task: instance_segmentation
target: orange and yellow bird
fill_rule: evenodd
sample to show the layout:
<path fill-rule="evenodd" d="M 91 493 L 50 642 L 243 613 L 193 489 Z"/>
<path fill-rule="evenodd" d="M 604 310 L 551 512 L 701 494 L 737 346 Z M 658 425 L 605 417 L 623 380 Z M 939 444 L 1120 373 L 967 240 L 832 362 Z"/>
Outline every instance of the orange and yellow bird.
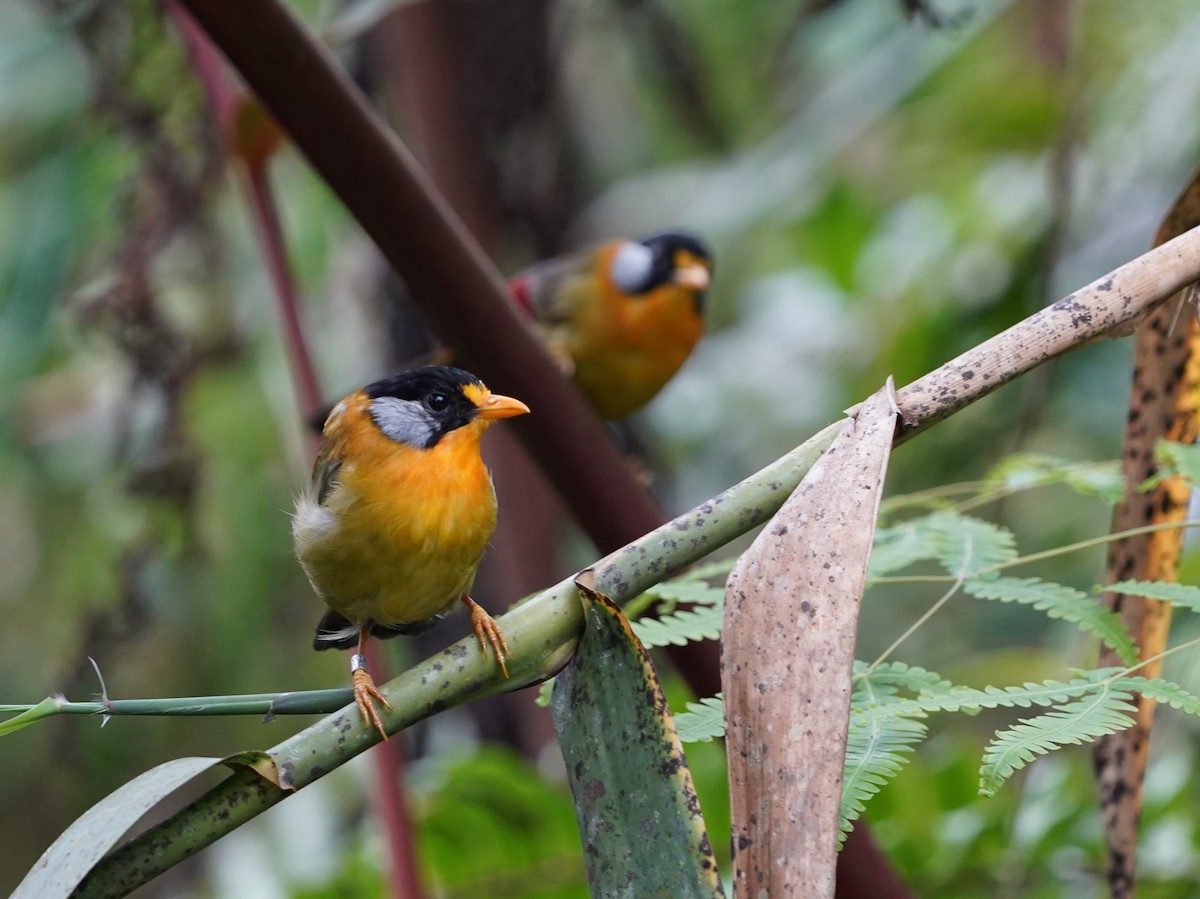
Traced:
<path fill-rule="evenodd" d="M 358 647 L 351 661 L 354 698 L 365 721 L 387 736 L 373 700 L 390 707 L 366 669 L 365 648 L 369 636 L 385 638 L 425 629 L 461 600 L 468 608 L 475 633 L 486 656 L 489 645 L 506 676 L 507 645 L 498 624 L 469 595 L 482 556 L 496 525 L 497 505 L 491 477 L 480 456 L 480 439 L 494 420 L 528 413 L 528 407 L 520 401 L 490 392 L 478 378 L 457 368 L 426 365 L 365 386 L 337 403 L 327 418 L 310 485 L 297 500 L 292 529 L 296 555 L 317 594 L 329 608 L 317 627 L 314 649 Z"/>
<path fill-rule="evenodd" d="M 549 349 L 605 419 L 614 420 L 628 416 L 648 403 L 683 365 L 704 332 L 704 302 L 712 271 L 712 255 L 697 237 L 682 232 L 667 232 L 636 240 L 614 240 L 578 253 L 540 262 L 511 278 L 509 284 L 518 306 L 530 316 Z"/>

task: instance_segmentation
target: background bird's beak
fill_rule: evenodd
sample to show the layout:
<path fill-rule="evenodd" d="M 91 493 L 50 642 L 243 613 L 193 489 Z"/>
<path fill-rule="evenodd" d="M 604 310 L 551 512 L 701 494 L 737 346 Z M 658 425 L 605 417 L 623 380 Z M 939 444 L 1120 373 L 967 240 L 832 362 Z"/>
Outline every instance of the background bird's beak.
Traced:
<path fill-rule="evenodd" d="M 479 418 L 491 420 L 512 417 L 529 413 L 529 407 L 519 400 L 507 396 L 495 394 L 489 394 L 479 405 Z"/>
<path fill-rule="evenodd" d="M 707 289 L 710 282 L 710 274 L 707 268 L 700 264 L 693 264 L 677 268 L 672 279 L 677 284 L 699 291 Z"/>

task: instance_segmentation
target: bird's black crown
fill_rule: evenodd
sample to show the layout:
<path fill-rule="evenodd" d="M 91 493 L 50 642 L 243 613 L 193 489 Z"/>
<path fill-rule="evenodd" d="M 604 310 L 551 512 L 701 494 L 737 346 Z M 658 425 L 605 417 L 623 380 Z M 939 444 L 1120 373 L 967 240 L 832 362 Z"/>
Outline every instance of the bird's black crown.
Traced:
<path fill-rule="evenodd" d="M 378 427 L 391 439 L 424 449 L 434 447 L 444 435 L 468 424 L 478 416 L 479 408 L 463 391 L 470 384 L 483 385 L 477 377 L 460 369 L 446 366 L 422 366 L 367 385 L 363 390 L 372 401 L 384 400 L 372 405 L 371 413 Z M 392 404 L 385 400 L 390 397 L 413 404 L 409 406 Z"/>

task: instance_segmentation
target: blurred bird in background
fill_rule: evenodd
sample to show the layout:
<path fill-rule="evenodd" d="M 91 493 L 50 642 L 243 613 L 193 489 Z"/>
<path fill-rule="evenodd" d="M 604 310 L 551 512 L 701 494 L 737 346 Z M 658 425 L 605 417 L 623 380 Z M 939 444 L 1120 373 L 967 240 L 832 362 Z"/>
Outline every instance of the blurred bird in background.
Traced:
<path fill-rule="evenodd" d="M 518 400 L 491 393 L 478 378 L 458 368 L 426 365 L 365 386 L 336 404 L 324 424 L 322 445 L 309 486 L 298 499 L 292 522 L 295 552 L 313 588 L 329 608 L 317 627 L 314 649 L 358 647 L 351 664 L 355 700 L 364 719 L 387 737 L 373 700 L 390 707 L 366 669 L 365 650 L 369 636 L 385 638 L 427 629 L 459 600 L 468 607 L 474 631 L 486 656 L 489 645 L 506 676 L 507 645 L 496 621 L 469 596 L 482 555 L 496 527 L 497 505 L 491 477 L 480 456 L 480 438 L 492 421 L 527 413 L 530 409 Z"/>
<path fill-rule="evenodd" d="M 713 267 L 712 255 L 698 237 L 682 232 L 664 232 L 637 240 L 613 240 L 580 252 L 539 262 L 509 280 L 517 305 L 532 319 L 548 348 L 606 420 L 626 418 L 647 404 L 679 370 L 704 332 L 704 302 Z"/>

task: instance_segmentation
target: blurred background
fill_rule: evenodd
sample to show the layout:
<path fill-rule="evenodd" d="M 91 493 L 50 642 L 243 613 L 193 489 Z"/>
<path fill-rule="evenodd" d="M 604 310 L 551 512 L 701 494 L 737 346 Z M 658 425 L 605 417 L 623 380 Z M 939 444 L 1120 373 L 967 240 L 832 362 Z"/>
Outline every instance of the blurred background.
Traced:
<path fill-rule="evenodd" d="M 503 272 L 600 239 L 681 227 L 704 235 L 717 257 L 705 339 L 675 381 L 629 427 L 668 513 L 693 506 L 779 456 L 893 376 L 899 386 L 1147 249 L 1157 224 L 1200 157 L 1200 9 L 1185 0 L 1159 0 L 1148 10 L 1109 0 L 590 0 L 430 0 L 404 4 L 295 3 L 432 174 Z M 37 701 L 53 691 L 84 700 L 99 691 L 89 655 L 117 698 L 305 690 L 344 685 L 345 657 L 308 650 L 320 608 L 291 554 L 288 513 L 311 458 L 267 274 L 240 187 L 170 16 L 154 1 L 21 0 L 0 7 L 0 704 Z M 866 813 L 879 843 L 920 896 L 1100 896 L 1099 828 L 1086 751 L 1067 751 L 1038 763 L 991 801 L 975 795 L 980 750 L 999 718 L 935 721 L 932 739 Z M 408 780 L 421 866 L 432 896 L 586 896 L 573 813 L 545 712 L 527 691 L 502 704 L 452 712 L 413 730 Z M 54 719 L 0 740 L 0 892 L 11 889 L 55 836 L 96 800 L 158 762 L 272 746 L 305 725 L 305 719 L 72 719 Z M 270 165 L 311 347 L 328 401 L 389 372 L 426 348 L 419 324 L 368 241 L 286 144 Z M 1082 461 L 1116 458 L 1125 414 L 1131 341 L 1090 346 L 1023 379 L 902 447 L 891 461 L 889 494 L 978 478 L 1009 453 L 1036 450 Z M 145 896 L 382 896 L 387 865 L 367 802 L 375 772 L 361 757 L 145 889 Z M 1094 662 L 1092 646 L 1027 610 L 960 600 L 938 616 L 897 657 L 976 686 L 1051 677 Z M 488 445 L 503 497 L 498 548 L 477 589 L 495 610 L 595 558 L 497 428 Z M 1192 896 L 1200 868 L 1194 724 L 1161 713 L 1148 787 L 1142 896 Z M 1015 529 L 1024 552 L 1103 534 L 1111 512 L 1103 502 L 1050 487 L 981 511 Z M 859 654 L 872 659 L 938 595 L 893 588 L 868 594 Z M 722 750 L 712 743 L 688 750 L 715 846 L 729 843 Z M 546 526 L 546 552 L 531 560 L 504 550 L 506 522 L 532 507 Z M 1087 589 L 1101 574 L 1098 549 L 1033 572 Z M 397 666 L 466 632 L 462 618 L 438 627 L 430 644 L 389 646 Z M 1167 674 L 1200 692 L 1200 669 L 1185 656 Z M 673 706 L 691 698 L 671 679 Z"/>

